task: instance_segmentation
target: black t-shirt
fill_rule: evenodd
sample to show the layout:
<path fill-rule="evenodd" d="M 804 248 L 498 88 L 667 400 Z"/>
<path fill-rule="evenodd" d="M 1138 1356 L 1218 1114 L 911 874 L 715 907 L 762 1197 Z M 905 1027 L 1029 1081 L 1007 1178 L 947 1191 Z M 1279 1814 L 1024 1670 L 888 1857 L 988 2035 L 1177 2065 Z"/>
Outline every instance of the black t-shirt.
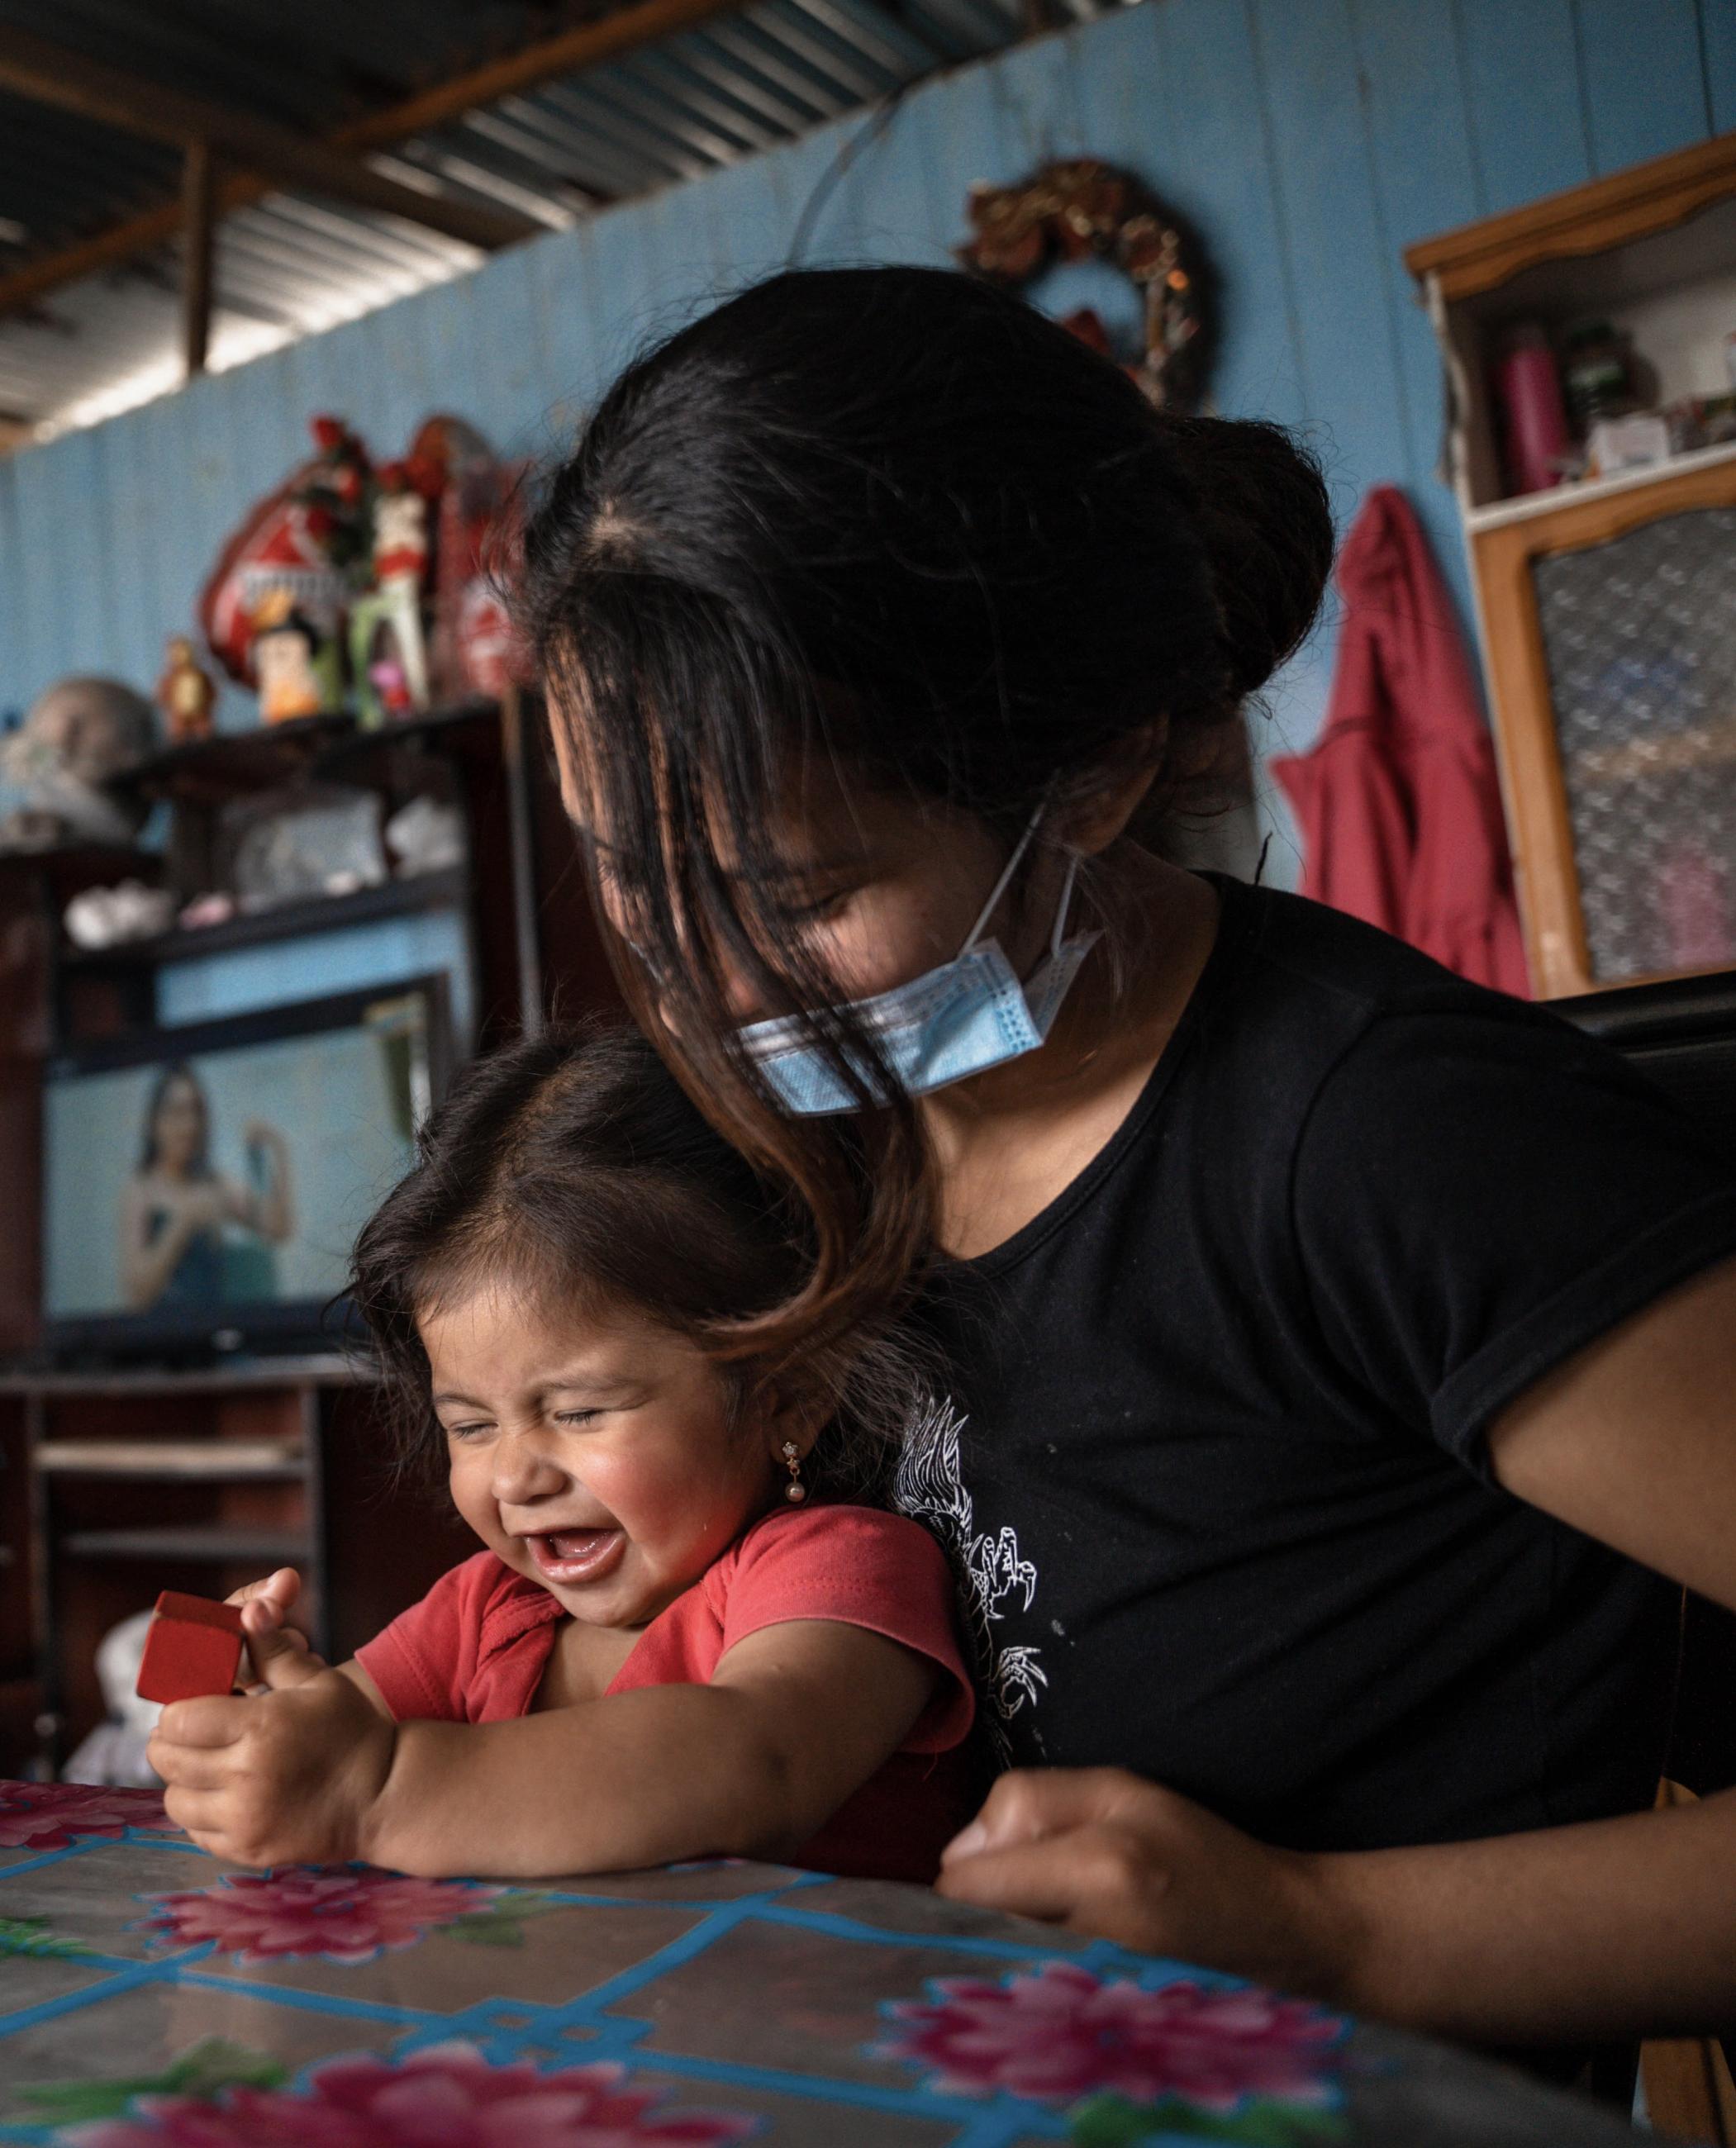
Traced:
<path fill-rule="evenodd" d="M 1139 1101 L 1106 1148 L 1052 1205 L 990 1255 L 941 1267 L 926 1300 L 952 1383 L 913 1429 L 896 1502 L 932 1527 L 956 1556 L 1003 1758 L 1020 1764 L 1121 1765 L 1177 1789 L 1270 1843 L 1352 1849 L 1466 1839 L 1643 1808 L 1655 1789 L 1673 1669 L 1677 1591 L 1652 1574 L 1498 1488 L 1484 1446 L 1490 1422 L 1543 1373 L 1660 1293 L 1736 1247 L 1736 1181 L 1708 1138 L 1611 1053 L 1549 1014 L 1468 985 L 1396 941 L 1307 901 L 1222 881 L 1220 936 L 1189 1006 Z"/>

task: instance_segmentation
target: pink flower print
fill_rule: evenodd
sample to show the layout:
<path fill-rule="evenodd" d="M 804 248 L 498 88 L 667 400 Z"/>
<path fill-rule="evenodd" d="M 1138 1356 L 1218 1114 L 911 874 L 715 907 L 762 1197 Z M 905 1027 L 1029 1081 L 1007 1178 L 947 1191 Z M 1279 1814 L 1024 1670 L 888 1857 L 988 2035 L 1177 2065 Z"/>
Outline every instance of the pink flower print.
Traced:
<path fill-rule="evenodd" d="M 246 1965 L 284 1958 L 317 1956 L 354 1965 L 420 1941 L 427 1930 L 489 1906 L 504 1890 L 463 1881 L 419 1880 L 364 1867 L 294 1867 L 259 1874 L 231 1874 L 209 1888 L 143 1898 L 157 1905 L 146 1927 L 160 1941 L 183 1945 L 208 1941 Z"/>
<path fill-rule="evenodd" d="M 880 2052 L 931 2068 L 931 2085 L 942 2092 L 973 2097 L 1005 2091 L 1048 2103 L 1067 2105 L 1097 2092 L 1146 2104 L 1173 2095 L 1208 2110 L 1227 2113 L 1245 2096 L 1259 2095 L 1318 2105 L 1333 2100 L 1332 2050 L 1345 2025 L 1303 2002 L 1282 1999 L 1254 1986 L 1212 1990 L 1185 1980 L 1149 1990 L 1128 1980 L 1105 1983 L 1073 1962 L 1052 1961 L 997 1985 L 971 1979 L 937 1980 L 935 2003 L 901 2002 L 890 2010 L 905 2030 Z"/>
<path fill-rule="evenodd" d="M 93 1837 L 118 1838 L 128 1826 L 173 1831 L 159 1794 L 153 1791 L 69 1784 L 36 1784 L 0 1782 L 0 1847 L 43 1852 L 70 1847 L 76 1839 Z"/>
<path fill-rule="evenodd" d="M 452 2043 L 424 2049 L 396 2062 L 369 2055 L 331 2060 L 313 2070 L 302 2090 L 231 2088 L 215 2103 L 180 2096 L 140 2097 L 128 2118 L 80 2127 L 71 2137 L 83 2148 L 720 2148 L 744 2138 L 758 2122 L 747 2115 L 692 2110 L 655 2112 L 654 2094 L 624 2087 L 627 2070 L 615 2063 L 596 2063 L 543 2073 L 523 2061 L 493 2065 L 471 2045 Z"/>

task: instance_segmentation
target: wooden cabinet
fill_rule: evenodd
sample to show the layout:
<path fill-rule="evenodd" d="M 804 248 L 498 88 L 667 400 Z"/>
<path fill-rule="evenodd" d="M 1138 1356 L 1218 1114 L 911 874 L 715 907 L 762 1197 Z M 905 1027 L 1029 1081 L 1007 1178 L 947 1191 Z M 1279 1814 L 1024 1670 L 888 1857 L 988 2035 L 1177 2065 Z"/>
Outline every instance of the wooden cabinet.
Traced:
<path fill-rule="evenodd" d="M 1490 375 L 1505 339 L 1523 323 L 1558 336 L 1576 321 L 1606 320 L 1633 344 L 1657 404 L 1730 394 L 1727 338 L 1736 330 L 1736 136 L 1730 136 L 1425 243 L 1407 252 L 1441 339 L 1448 384 L 1448 460 L 1465 525 L 1533 984 L 1540 996 L 1553 997 L 1736 966 L 1736 438 L 1685 449 L 1664 462 L 1513 496 L 1504 476 Z"/>

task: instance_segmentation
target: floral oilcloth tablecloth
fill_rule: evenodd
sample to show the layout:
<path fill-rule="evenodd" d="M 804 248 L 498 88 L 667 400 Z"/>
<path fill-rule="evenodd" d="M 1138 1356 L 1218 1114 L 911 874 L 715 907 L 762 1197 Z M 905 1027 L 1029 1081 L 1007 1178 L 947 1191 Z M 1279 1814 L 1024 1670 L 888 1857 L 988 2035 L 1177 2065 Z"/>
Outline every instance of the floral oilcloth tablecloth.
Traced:
<path fill-rule="evenodd" d="M 718 2148 L 740 2141 L 845 2148 L 1013 2148 L 1057 2140 L 1084 2148 L 1195 2148 L 1203 2140 L 1274 2148 L 1606 2148 L 1633 2136 L 1594 2110 L 1491 2066 L 1227 1978 L 959 1909 L 921 1890 L 732 1862 L 534 1888 L 405 1878 L 364 1866 L 248 1873 L 213 1860 L 178 1834 L 151 1793 L 0 1783 L 0 2140 L 108 2148 Z"/>

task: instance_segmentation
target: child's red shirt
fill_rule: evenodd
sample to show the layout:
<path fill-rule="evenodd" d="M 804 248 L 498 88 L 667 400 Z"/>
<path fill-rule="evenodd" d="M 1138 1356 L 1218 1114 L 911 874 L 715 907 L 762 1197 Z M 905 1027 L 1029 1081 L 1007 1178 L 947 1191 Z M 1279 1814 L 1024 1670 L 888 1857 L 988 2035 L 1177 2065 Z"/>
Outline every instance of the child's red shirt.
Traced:
<path fill-rule="evenodd" d="M 755 1524 L 688 1590 L 649 1624 L 607 1689 L 610 1694 L 652 1685 L 708 1683 L 725 1653 L 754 1631 L 792 1620 L 828 1619 L 881 1634 L 929 1660 L 941 1673 L 931 1700 L 898 1750 L 794 1857 L 799 1865 L 853 1876 L 932 1881 L 942 1847 L 971 1814 L 976 1786 L 966 1749 L 976 1701 L 956 1642 L 952 1583 L 941 1548 L 922 1528 L 906 1518 L 859 1506 L 826 1505 L 774 1512 Z M 481 1723 L 514 1719 L 529 1713 L 564 1610 L 546 1588 L 484 1551 L 454 1568 L 357 1654 L 395 1718 Z"/>

